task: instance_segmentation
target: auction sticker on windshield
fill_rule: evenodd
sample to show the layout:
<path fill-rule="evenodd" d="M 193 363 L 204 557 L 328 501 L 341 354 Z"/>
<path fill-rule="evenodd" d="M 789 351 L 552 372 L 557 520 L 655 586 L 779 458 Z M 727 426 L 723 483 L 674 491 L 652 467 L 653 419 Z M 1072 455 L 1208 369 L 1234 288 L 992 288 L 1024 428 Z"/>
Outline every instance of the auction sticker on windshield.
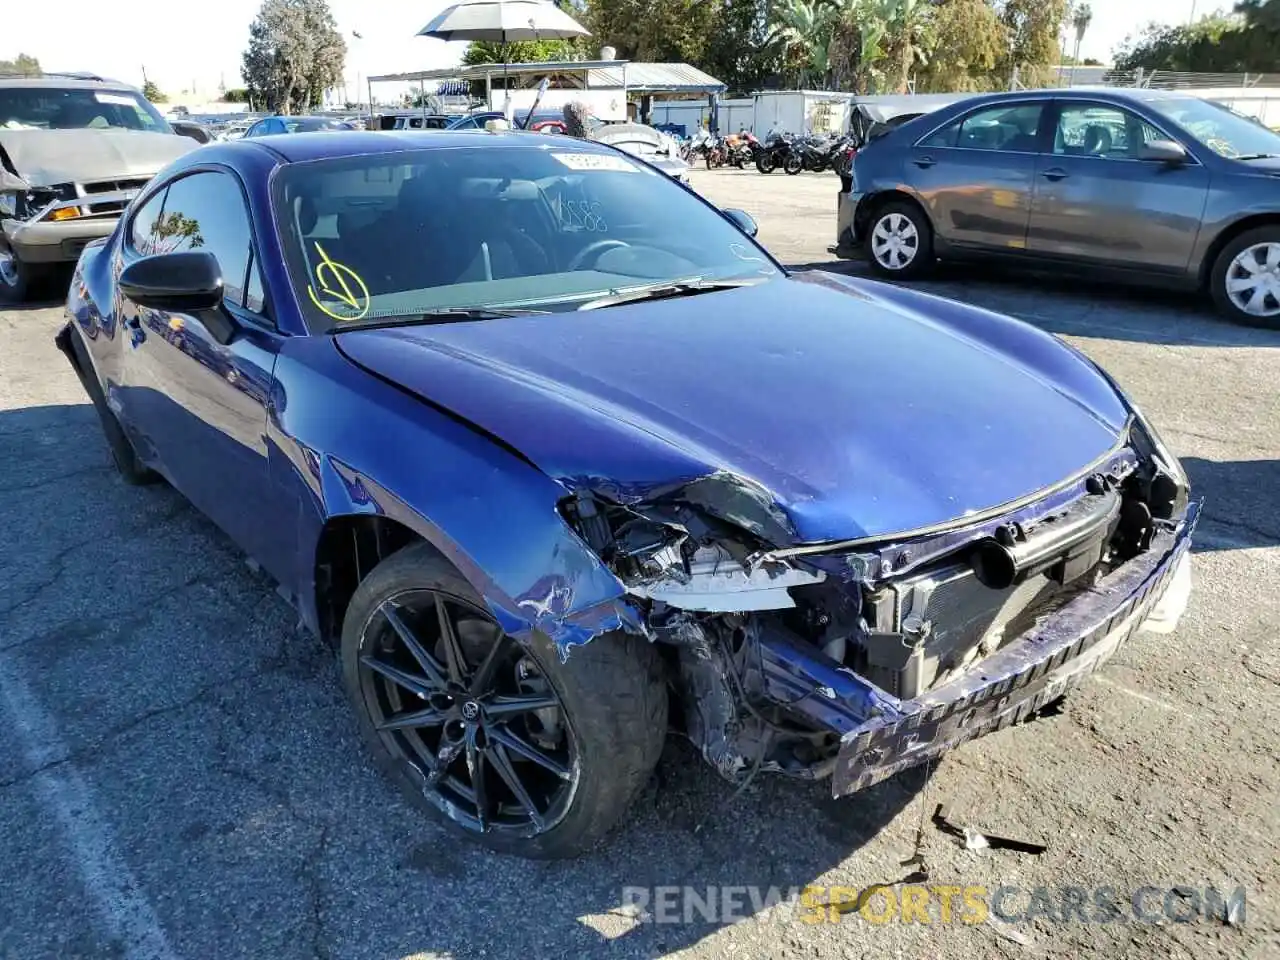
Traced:
<path fill-rule="evenodd" d="M 118 94 L 99 92 L 95 92 L 94 97 L 99 103 L 133 107 L 137 104 L 135 100 L 132 96 L 125 94 Z"/>
<path fill-rule="evenodd" d="M 571 169 L 580 171 L 593 170 L 620 172 L 642 172 L 642 168 L 619 156 L 604 154 L 580 153 L 565 153 L 558 152 L 550 154 L 558 161 Z"/>

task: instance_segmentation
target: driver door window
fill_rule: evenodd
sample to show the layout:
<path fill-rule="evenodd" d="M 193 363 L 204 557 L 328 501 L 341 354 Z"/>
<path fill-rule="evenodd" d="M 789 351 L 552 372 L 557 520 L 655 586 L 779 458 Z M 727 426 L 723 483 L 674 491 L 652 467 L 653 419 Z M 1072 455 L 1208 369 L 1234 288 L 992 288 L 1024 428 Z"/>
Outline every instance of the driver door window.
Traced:
<path fill-rule="evenodd" d="M 208 171 L 193 174 L 173 182 L 169 188 L 163 214 L 155 228 L 155 252 L 164 253 L 202 249 L 214 253 L 222 270 L 226 302 L 242 309 L 253 309 L 246 306 L 246 286 L 255 291 L 260 300 L 260 281 L 256 277 L 249 283 L 250 270 L 258 269 L 251 263 L 252 235 L 242 192 L 237 182 L 227 173 Z"/>
<path fill-rule="evenodd" d="M 1094 103 L 1062 104 L 1059 113 L 1059 120 L 1055 131 L 1053 153 L 1058 156 L 1081 156 L 1099 159 L 1137 159 L 1141 145 L 1140 138 L 1130 134 L 1139 131 L 1137 118 L 1114 106 Z"/>

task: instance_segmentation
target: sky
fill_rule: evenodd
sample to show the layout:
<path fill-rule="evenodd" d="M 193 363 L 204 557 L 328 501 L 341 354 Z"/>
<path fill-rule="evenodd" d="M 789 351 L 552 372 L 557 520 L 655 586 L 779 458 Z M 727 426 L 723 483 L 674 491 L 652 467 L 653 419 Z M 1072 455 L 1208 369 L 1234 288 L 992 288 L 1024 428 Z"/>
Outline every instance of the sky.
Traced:
<path fill-rule="evenodd" d="M 7 0 L 4 26 L 0 33 L 0 59 L 9 59 L 21 52 L 37 57 L 46 70 L 85 70 L 141 86 L 144 66 L 148 78 L 169 94 L 193 89 L 216 99 L 219 84 L 240 87 L 240 56 L 248 41 L 248 28 L 260 5 L 260 0 L 14 0 Z M 449 66 L 458 63 L 465 45 L 417 37 L 415 33 L 448 4 L 448 0 L 329 0 L 335 19 L 349 46 L 347 80 L 353 101 L 366 76 Z M 1081 55 L 1109 62 L 1114 48 L 1148 22 L 1183 22 L 1222 6 L 1222 0 L 1093 0 L 1093 21 L 1081 47 Z M 50 24 L 75 24 L 74 29 L 51 29 Z"/>

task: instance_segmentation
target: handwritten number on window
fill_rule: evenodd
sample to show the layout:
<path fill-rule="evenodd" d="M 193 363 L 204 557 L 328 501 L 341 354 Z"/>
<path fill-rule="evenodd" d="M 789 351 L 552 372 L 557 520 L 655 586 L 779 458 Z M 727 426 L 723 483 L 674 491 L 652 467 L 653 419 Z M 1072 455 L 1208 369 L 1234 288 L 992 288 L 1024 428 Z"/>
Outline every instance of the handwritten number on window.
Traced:
<path fill-rule="evenodd" d="M 562 222 L 567 226 L 574 229 L 594 233 L 602 233 L 607 232 L 607 224 L 604 218 L 602 205 L 598 202 L 588 201 L 564 201 L 562 205 Z"/>

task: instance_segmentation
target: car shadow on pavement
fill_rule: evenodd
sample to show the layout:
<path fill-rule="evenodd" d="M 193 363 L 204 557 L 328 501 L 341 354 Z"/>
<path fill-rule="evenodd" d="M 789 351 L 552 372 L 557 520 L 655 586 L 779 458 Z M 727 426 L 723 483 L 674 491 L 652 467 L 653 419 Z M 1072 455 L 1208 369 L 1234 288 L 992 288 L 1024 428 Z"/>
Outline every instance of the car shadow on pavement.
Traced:
<path fill-rule="evenodd" d="M 1101 282 L 1075 276 L 1042 273 L 987 263 L 940 263 L 930 278 L 903 285 L 1020 318 L 1055 334 L 1167 345 L 1227 347 L 1280 347 L 1280 324 L 1273 330 L 1237 325 L 1215 315 L 1212 303 L 1205 297 L 1185 291 Z M 819 270 L 877 280 L 863 261 L 833 260 L 788 265 L 793 270 Z"/>
<path fill-rule="evenodd" d="M 1181 461 L 1190 478 L 1193 495 L 1204 498 L 1204 510 L 1194 545 L 1195 552 L 1272 547 L 1280 546 L 1280 460 L 1219 461 L 1187 456 Z"/>
<path fill-rule="evenodd" d="M 753 916 L 773 898 L 814 883 L 894 883 L 909 873 L 914 831 L 883 830 L 915 800 L 927 781 L 923 771 L 908 772 L 847 799 L 831 800 L 828 786 L 761 776 L 742 792 L 719 778 L 685 743 L 671 739 L 655 776 L 617 830 L 592 854 L 564 862 L 534 862 L 489 853 L 409 807 L 371 765 L 346 701 L 334 652 L 296 628 L 296 615 L 231 542 L 168 486 L 128 487 L 116 477 L 90 405 L 80 403 L 0 411 L 0 525 L 8 534 L 0 543 L 0 675 L 20 678 L 27 716 L 15 717 L 13 700 L 0 695 L 0 807 L 23 800 L 40 777 L 50 777 L 54 796 L 69 770 L 89 785 L 78 816 L 105 823 L 102 843 L 61 827 L 49 811 L 0 822 L 0 849 L 12 867 L 0 881 L 0 900 L 11 908 L 7 929 L 35 955 L 49 955 L 74 926 L 95 947 L 85 955 L 109 953 L 107 938 L 89 924 L 75 876 L 130 877 L 176 955 L 199 956 L 214 941 L 224 956 L 381 957 L 437 952 L 451 956 L 651 956 L 692 946 L 727 924 Z M 674 900 L 675 923 L 640 922 L 623 907 L 660 894 L 654 888 L 689 888 L 700 901 Z M 713 902 L 710 920 L 701 910 L 709 889 L 739 888 L 731 906 Z M 38 871 L 52 857 L 65 865 L 60 871 Z M 797 929 L 779 920 L 778 941 Z"/>

